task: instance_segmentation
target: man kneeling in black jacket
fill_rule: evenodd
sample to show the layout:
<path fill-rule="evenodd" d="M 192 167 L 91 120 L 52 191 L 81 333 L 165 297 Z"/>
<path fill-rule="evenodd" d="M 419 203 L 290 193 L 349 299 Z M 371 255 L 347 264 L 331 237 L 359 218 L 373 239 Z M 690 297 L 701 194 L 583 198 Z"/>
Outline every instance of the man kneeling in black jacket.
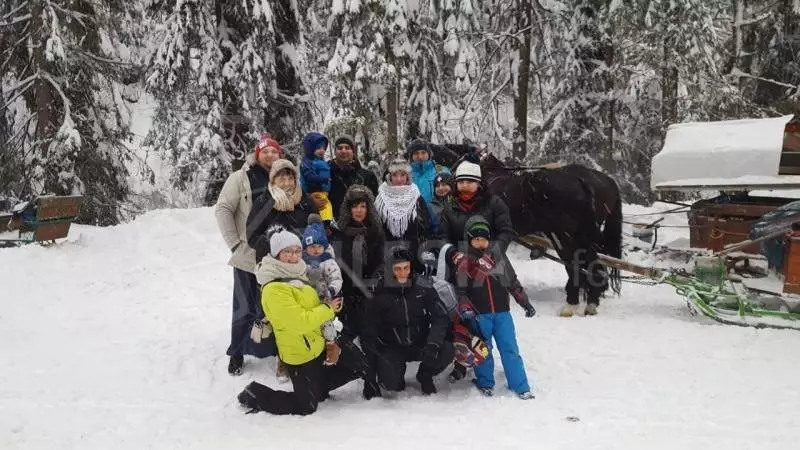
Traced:
<path fill-rule="evenodd" d="M 371 372 L 363 392 L 366 399 L 381 395 L 381 389 L 398 392 L 405 389 L 406 362 L 421 361 L 416 377 L 424 394 L 429 395 L 437 392 L 432 378 L 443 371 L 453 360 L 453 343 L 445 339 L 451 327 L 450 317 L 435 290 L 425 279 L 412 274 L 411 264 L 413 257 L 405 247 L 395 247 L 389 252 L 385 266 L 385 276 L 378 284 L 375 297 L 367 303 L 365 323 L 361 338 L 364 349 L 370 361 Z"/>

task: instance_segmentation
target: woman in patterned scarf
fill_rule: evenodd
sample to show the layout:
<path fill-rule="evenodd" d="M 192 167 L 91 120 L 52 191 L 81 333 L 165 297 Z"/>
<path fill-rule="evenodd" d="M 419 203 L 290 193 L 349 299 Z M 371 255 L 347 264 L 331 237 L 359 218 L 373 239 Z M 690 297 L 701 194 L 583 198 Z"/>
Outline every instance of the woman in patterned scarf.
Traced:
<path fill-rule="evenodd" d="M 384 226 L 384 232 L 387 241 L 398 243 L 408 248 L 414 258 L 412 265 L 415 272 L 420 273 L 424 271 L 424 267 L 420 260 L 419 249 L 431 235 L 431 222 L 429 210 L 418 188 L 411 180 L 411 169 L 409 163 L 401 159 L 397 159 L 390 164 L 386 181 L 379 186 L 379 192 L 375 202 L 375 208 Z"/>

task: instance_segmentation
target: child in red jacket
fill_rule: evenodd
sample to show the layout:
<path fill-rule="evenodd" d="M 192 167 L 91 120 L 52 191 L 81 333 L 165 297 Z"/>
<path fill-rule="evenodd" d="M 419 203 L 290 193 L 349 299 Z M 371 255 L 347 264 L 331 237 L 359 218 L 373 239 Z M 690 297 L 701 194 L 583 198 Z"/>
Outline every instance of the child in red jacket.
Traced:
<path fill-rule="evenodd" d="M 523 362 L 519 353 L 514 324 L 511 314 L 507 280 L 502 269 L 497 267 L 490 251 L 491 230 L 487 221 L 479 214 L 468 219 L 465 228 L 465 238 L 469 243 L 467 254 L 451 250 L 448 258 L 452 264 L 455 275 L 455 283 L 459 296 L 460 310 L 468 312 L 460 314 L 464 320 L 476 319 L 480 332 L 486 343 L 491 348 L 493 339 L 499 351 L 509 388 L 522 399 L 533 399 Z M 494 361 L 491 353 L 485 360 L 474 368 L 476 378 L 473 382 L 483 395 L 492 396 L 494 385 Z M 469 314 L 470 309 L 475 311 Z"/>

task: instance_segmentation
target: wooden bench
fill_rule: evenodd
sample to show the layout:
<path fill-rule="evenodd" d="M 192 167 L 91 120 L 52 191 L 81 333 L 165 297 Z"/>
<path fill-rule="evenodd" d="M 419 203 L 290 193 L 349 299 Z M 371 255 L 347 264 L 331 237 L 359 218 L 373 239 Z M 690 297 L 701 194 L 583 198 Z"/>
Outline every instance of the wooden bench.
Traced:
<path fill-rule="evenodd" d="M 71 224 L 78 215 L 83 200 L 83 196 L 57 196 L 51 195 L 39 197 L 31 201 L 16 206 L 11 213 L 0 214 L 0 244 L 13 245 L 35 242 L 44 243 L 48 242 L 53 243 L 56 239 L 67 238 Z"/>

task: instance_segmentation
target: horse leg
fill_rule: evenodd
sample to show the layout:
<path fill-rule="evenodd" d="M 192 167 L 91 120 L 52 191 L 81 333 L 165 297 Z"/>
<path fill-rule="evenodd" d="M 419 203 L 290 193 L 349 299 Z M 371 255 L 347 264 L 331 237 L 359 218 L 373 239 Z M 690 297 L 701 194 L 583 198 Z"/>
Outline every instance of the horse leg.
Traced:
<path fill-rule="evenodd" d="M 569 245 L 571 241 L 568 236 L 563 235 L 557 236 L 556 233 L 551 233 L 550 239 L 553 242 L 557 252 L 564 264 L 568 279 L 565 287 L 567 304 L 561 310 L 559 315 L 563 317 L 572 317 L 575 313 L 579 304 L 581 279 L 581 269 L 575 256 L 575 252 L 572 245 Z"/>
<path fill-rule="evenodd" d="M 587 305 L 585 309 L 585 315 L 596 315 L 602 293 L 608 288 L 608 276 L 606 270 L 599 261 L 598 253 L 591 246 L 583 252 L 583 257 L 581 262 L 583 279 L 582 287 L 586 296 Z"/>

